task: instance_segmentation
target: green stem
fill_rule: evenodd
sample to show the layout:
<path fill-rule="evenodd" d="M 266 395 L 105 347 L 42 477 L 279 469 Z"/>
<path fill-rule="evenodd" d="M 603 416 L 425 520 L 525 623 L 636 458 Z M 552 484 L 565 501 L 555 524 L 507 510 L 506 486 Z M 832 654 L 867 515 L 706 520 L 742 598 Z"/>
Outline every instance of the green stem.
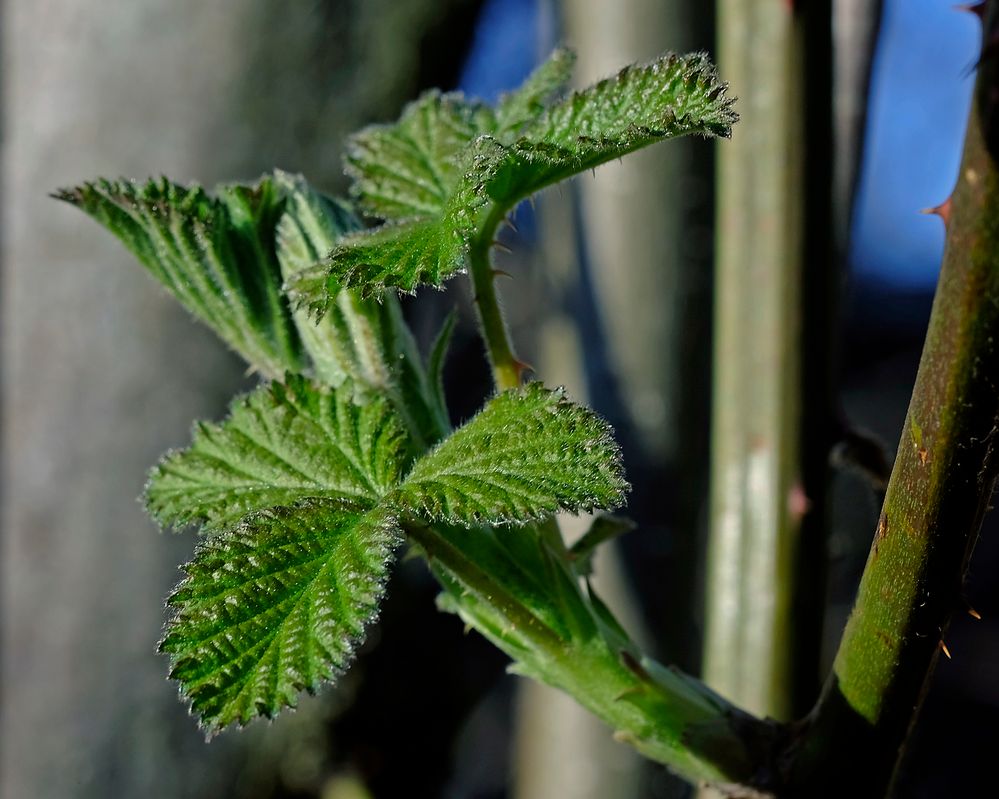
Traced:
<path fill-rule="evenodd" d="M 523 364 L 516 358 L 499 302 L 495 286 L 496 275 L 491 264 L 490 252 L 496 232 L 508 209 L 503 206 L 493 206 L 481 225 L 478 233 L 472 240 L 469 253 L 470 275 L 483 338 L 485 342 L 496 388 L 501 391 L 519 386 Z"/>
<path fill-rule="evenodd" d="M 922 357 L 893 472 L 854 608 L 846 627 L 830 678 L 809 722 L 803 727 L 791 776 L 791 786 L 811 795 L 883 796 L 944 640 L 951 614 L 962 607 L 962 580 L 993 490 L 997 470 L 996 449 L 999 421 L 999 188 L 997 110 L 999 71 L 993 59 L 985 61 L 977 84 L 957 186 L 942 215 L 947 223 L 947 245 Z M 988 30 L 997 31 L 994 2 Z"/>
<path fill-rule="evenodd" d="M 516 583 L 524 578 L 506 563 L 483 562 L 489 557 L 480 549 L 474 561 L 449 540 L 448 532 L 413 522 L 406 525 L 407 533 L 424 551 L 463 620 L 473 626 L 514 659 L 513 670 L 565 691 L 615 730 L 615 739 L 629 744 L 648 757 L 666 765 L 691 781 L 707 781 L 718 785 L 769 784 L 775 773 L 771 760 L 779 733 L 775 725 L 753 718 L 724 700 L 697 680 L 642 656 L 596 599 L 583 595 L 574 578 L 564 581 L 562 598 L 563 618 L 576 617 L 570 631 L 554 629 L 519 598 Z M 471 537 L 488 533 L 473 529 L 458 532 L 466 542 Z"/>

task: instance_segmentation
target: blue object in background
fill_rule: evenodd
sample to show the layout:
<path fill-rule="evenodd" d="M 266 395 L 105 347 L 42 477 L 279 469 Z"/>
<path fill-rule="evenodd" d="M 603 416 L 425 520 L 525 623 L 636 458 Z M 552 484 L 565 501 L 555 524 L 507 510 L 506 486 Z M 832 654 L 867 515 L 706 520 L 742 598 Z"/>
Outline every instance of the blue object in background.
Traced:
<path fill-rule="evenodd" d="M 980 23 L 974 15 L 954 9 L 954 0 L 884 0 L 883 20 L 873 65 L 863 163 L 854 213 L 850 258 L 855 280 L 882 285 L 884 289 L 908 292 L 930 292 L 935 286 L 943 248 L 944 228 L 939 218 L 919 214 L 919 209 L 935 206 L 948 197 L 956 179 L 973 81 L 973 66 L 980 47 Z"/>
<path fill-rule="evenodd" d="M 518 86 L 554 46 L 555 30 L 555 16 L 552 0 L 487 0 L 480 13 L 472 46 L 461 76 L 459 88 L 466 93 L 493 103 L 501 93 Z"/>
<path fill-rule="evenodd" d="M 552 0 L 486 0 L 478 19 L 473 42 L 459 82 L 459 89 L 468 95 L 494 104 L 503 93 L 519 86 L 535 67 L 541 63 L 555 47 L 556 33 L 555 10 Z M 514 213 L 520 233 L 519 240 L 522 244 L 533 242 L 536 234 L 532 209 L 523 202 Z"/>

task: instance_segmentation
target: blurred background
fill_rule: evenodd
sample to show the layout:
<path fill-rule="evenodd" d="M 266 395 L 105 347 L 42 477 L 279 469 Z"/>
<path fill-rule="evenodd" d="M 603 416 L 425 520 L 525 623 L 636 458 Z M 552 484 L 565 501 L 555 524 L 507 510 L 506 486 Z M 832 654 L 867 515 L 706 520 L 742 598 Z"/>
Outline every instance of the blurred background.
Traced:
<path fill-rule="evenodd" d="M 154 285 L 109 235 L 47 193 L 92 177 L 167 175 L 180 182 L 250 179 L 274 167 L 300 172 L 331 194 L 346 191 L 339 160 L 344 136 L 366 123 L 393 120 L 404 102 L 434 86 L 492 99 L 518 84 L 558 42 L 577 48 L 580 85 L 667 50 L 715 50 L 717 15 L 692 0 L 222 0 L 0 0 L 3 147 L 0 168 L 3 461 L 2 481 L 0 795 L 9 799 L 119 797 L 264 797 L 509 799 L 686 797 L 686 786 L 634 756 L 569 701 L 504 673 L 504 657 L 434 607 L 435 585 L 418 561 L 400 562 L 382 617 L 356 665 L 339 685 L 275 720 L 205 742 L 154 652 L 168 592 L 194 540 L 157 532 L 137 502 L 146 472 L 166 448 L 186 445 L 192 419 L 220 417 L 232 393 L 251 385 L 239 362 Z M 650 652 L 695 672 L 700 668 L 711 407 L 715 167 L 713 143 L 681 139 L 608 165 L 519 209 L 498 265 L 514 276 L 504 295 L 518 349 L 548 384 L 563 384 L 610 419 L 620 435 L 634 491 L 628 511 L 640 526 L 597 565 L 602 592 Z M 943 245 L 942 223 L 917 211 L 945 199 L 955 179 L 978 45 L 978 20 L 944 0 L 837 0 L 814 5 L 827 19 L 815 29 L 833 43 L 825 67 L 806 60 L 802 74 L 810 117 L 809 170 L 820 160 L 827 171 L 808 186 L 827 188 L 825 247 L 814 264 L 826 328 L 813 353 L 828 373 L 823 407 L 895 448 L 914 376 Z M 987 528 L 972 564 L 968 599 L 985 620 L 957 617 L 909 751 L 899 797 L 980 795 L 999 739 L 999 540 Z M 824 473 L 828 604 L 821 629 L 824 668 L 828 667 L 870 545 L 878 504 L 864 481 L 851 473 Z M 444 293 L 423 292 L 406 309 L 425 344 L 453 302 L 463 309 L 446 375 L 454 420 L 472 415 L 490 389 L 462 278 Z M 737 95 L 752 94 L 754 73 L 723 73 Z"/>

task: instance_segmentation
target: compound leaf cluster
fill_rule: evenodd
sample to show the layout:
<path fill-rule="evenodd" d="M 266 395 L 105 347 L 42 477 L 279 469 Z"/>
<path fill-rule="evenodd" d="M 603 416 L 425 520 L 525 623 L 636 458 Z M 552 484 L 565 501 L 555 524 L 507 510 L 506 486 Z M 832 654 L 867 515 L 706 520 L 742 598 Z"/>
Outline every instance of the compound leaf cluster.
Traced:
<path fill-rule="evenodd" d="M 290 375 L 284 385 L 267 385 L 234 402 L 229 418 L 220 424 L 200 425 L 188 450 L 169 454 L 153 473 L 146 493 L 150 512 L 166 524 L 199 524 L 212 535 L 199 547 L 183 581 L 169 600 L 176 611 L 160 648 L 172 656 L 171 672 L 210 731 L 258 715 L 272 715 L 345 667 L 377 610 L 394 545 L 401 539 L 400 521 L 517 524 L 558 511 L 620 505 L 625 487 L 616 447 L 604 422 L 592 412 L 537 384 L 498 395 L 472 420 L 411 465 L 405 429 L 389 401 L 345 383 L 333 390 Z"/>
<path fill-rule="evenodd" d="M 211 731 L 279 711 L 346 667 L 376 615 L 394 552 L 405 530 L 434 530 L 431 539 L 497 572 L 537 622 L 561 640 L 588 640 L 603 624 L 579 591 L 595 545 L 624 530 L 622 523 L 600 520 L 572 553 L 550 537 L 542 521 L 554 513 L 616 507 L 627 489 L 617 447 L 601 418 L 536 382 L 498 395 L 460 429 L 452 433 L 440 378 L 454 318 L 446 322 L 426 362 L 421 358 L 394 291 L 439 284 L 464 268 L 473 239 L 487 245 L 496 224 L 517 202 L 544 187 L 659 140 L 680 135 L 726 136 L 735 117 L 724 89 L 704 56 L 667 56 L 566 96 L 574 56 L 560 49 L 519 88 L 491 107 L 455 94 L 428 93 L 409 106 L 396 124 L 370 127 L 351 139 L 346 160 L 357 210 L 383 224 L 366 230 L 352 207 L 312 189 L 301 177 L 277 171 L 252 185 L 224 184 L 213 193 L 161 179 L 143 184 L 100 180 L 57 193 L 109 228 L 182 303 L 270 381 L 234 402 L 225 422 L 197 425 L 189 449 L 168 454 L 152 474 L 145 494 L 150 513 L 164 525 L 200 527 L 206 534 L 169 602 L 174 611 L 160 646 L 192 707 Z M 530 644 L 493 603 L 438 563 L 433 565 L 455 608 L 531 670 Z"/>
<path fill-rule="evenodd" d="M 667 55 L 647 65 L 626 67 L 616 76 L 561 99 L 554 99 L 567 83 L 573 60 L 569 52 L 560 49 L 516 91 L 503 98 L 495 109 L 455 94 L 428 93 L 407 107 L 397 124 L 370 127 L 352 138 L 346 159 L 356 201 L 367 214 L 386 221 L 382 226 L 343 238 L 325 261 L 303 271 L 289 282 L 293 299 L 321 317 L 329 299 L 345 286 L 373 293 L 389 287 L 410 291 L 421 283 L 437 285 L 463 269 L 472 238 L 496 222 L 518 202 L 545 187 L 660 140 L 683 135 L 727 136 L 735 119 L 731 101 L 705 55 Z"/>

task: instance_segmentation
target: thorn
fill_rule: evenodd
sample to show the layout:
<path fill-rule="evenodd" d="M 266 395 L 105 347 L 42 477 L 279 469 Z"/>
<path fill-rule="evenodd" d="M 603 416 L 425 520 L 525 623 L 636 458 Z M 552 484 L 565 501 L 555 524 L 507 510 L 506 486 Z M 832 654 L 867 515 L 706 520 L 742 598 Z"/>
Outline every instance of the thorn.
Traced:
<path fill-rule="evenodd" d="M 645 692 L 641 687 L 631 687 L 622 692 L 614 697 L 614 701 L 617 702 L 623 701 L 633 696 L 642 696 Z"/>
<path fill-rule="evenodd" d="M 511 215 L 504 218 L 505 224 L 515 233 L 519 234 L 519 230 L 515 224 Z"/>
<path fill-rule="evenodd" d="M 931 214 L 939 216 L 943 221 L 945 226 L 949 225 L 952 204 L 952 200 L 949 196 L 944 202 L 934 207 L 921 209 L 920 213 L 925 214 Z"/>
<path fill-rule="evenodd" d="M 985 1 L 980 3 L 972 3 L 958 4 L 951 7 L 956 11 L 970 13 L 978 18 L 980 21 L 984 19 L 986 5 Z"/>
<path fill-rule="evenodd" d="M 533 211 L 531 212 L 536 211 L 536 206 L 535 195 L 531 194 L 528 199 L 532 210 Z"/>
<path fill-rule="evenodd" d="M 512 253 L 512 251 L 509 247 L 498 240 L 494 239 L 491 244 L 498 249 L 506 253 Z"/>
<path fill-rule="evenodd" d="M 501 269 L 496 268 L 492 268 L 491 272 L 494 278 L 497 277 L 505 277 L 513 280 L 513 275 L 506 271 Z"/>
<path fill-rule="evenodd" d="M 982 618 L 981 614 L 974 608 L 969 606 L 967 610 L 968 615 L 977 620 L 981 620 Z"/>
<path fill-rule="evenodd" d="M 787 499 L 789 512 L 794 519 L 801 519 L 811 510 L 812 503 L 800 482 L 796 482 L 789 490 Z"/>
<path fill-rule="evenodd" d="M 651 678 L 646 670 L 641 664 L 629 651 L 623 649 L 619 651 L 619 659 L 624 666 L 637 677 L 644 682 L 652 682 Z"/>
<path fill-rule="evenodd" d="M 525 372 L 536 372 L 535 368 L 530 364 L 515 358 L 513 360 L 513 364 L 517 372 L 518 380 L 522 378 Z"/>
<path fill-rule="evenodd" d="M 939 647 L 945 656 L 950 660 L 952 659 L 951 653 L 944 641 L 941 639 L 938 644 Z"/>

